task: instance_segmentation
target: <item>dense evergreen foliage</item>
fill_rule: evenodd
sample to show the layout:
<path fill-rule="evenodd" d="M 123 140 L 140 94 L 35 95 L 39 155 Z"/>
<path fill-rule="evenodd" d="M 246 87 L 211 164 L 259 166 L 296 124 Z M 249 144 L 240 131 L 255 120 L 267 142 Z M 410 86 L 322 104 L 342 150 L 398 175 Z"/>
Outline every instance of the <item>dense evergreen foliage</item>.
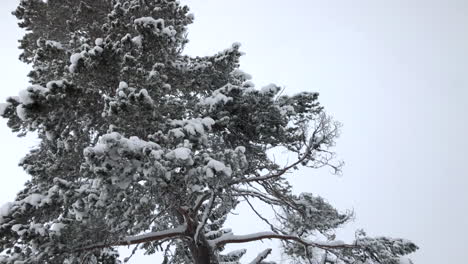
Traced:
<path fill-rule="evenodd" d="M 249 80 L 250 76 L 239 69 L 240 52 L 238 43 L 214 56 L 192 57 L 181 53 L 187 41 L 187 25 L 193 21 L 188 8 L 172 0 L 22 0 L 14 14 L 26 32 L 20 46 L 23 52 L 20 59 L 34 67 L 29 75 L 31 86 L 0 105 L 0 115 L 8 120 L 8 126 L 20 135 L 34 131 L 42 141 L 20 163 L 31 178 L 13 201 L 0 209 L 0 264 L 37 263 L 121 263 L 116 250 L 118 246 L 134 245 L 149 254 L 163 254 L 165 263 L 238 263 L 245 251 L 223 252 L 225 244 L 242 243 L 264 239 L 281 239 L 285 250 L 296 263 L 399 263 L 400 256 L 413 252 L 417 247 L 409 241 L 384 237 L 371 238 L 358 231 L 355 241 L 348 244 L 334 240 L 334 230 L 350 220 L 350 214 L 339 212 L 323 199 L 309 193 L 293 194 L 286 177 L 301 165 L 316 168 L 327 166 L 339 171 L 340 163 L 335 164 L 332 148 L 338 133 L 338 125 L 328 117 L 318 102 L 318 93 L 305 92 L 292 96 L 282 95 L 279 86 L 271 85 L 257 90 Z M 225 225 L 226 217 L 240 203 L 249 203 L 258 200 L 274 207 L 277 220 L 270 222 L 262 216 L 262 212 L 252 208 L 272 230 L 241 236 L 234 235 Z M 284 167 L 268 156 L 267 151 L 277 148 L 286 149 L 298 157 Z M 251 263 L 263 263 L 272 249 L 266 249 Z"/>

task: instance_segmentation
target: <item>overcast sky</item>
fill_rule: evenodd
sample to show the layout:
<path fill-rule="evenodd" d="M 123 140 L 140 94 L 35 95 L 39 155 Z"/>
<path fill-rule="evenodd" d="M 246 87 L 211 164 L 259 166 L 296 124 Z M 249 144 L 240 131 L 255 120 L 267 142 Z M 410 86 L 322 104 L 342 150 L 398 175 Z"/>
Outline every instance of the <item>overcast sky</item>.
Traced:
<path fill-rule="evenodd" d="M 291 94 L 303 91 L 320 91 L 320 100 L 330 114 L 343 124 L 342 134 L 335 150 L 346 164 L 341 177 L 332 175 L 327 171 L 302 170 L 290 178 L 297 192 L 306 191 L 321 195 L 341 210 L 354 209 L 357 219 L 338 234 L 345 239 L 351 239 L 355 228 L 364 228 L 371 235 L 386 235 L 411 239 L 419 245 L 421 249 L 412 257 L 416 264 L 462 263 L 468 259 L 466 242 L 468 218 L 468 171 L 467 167 L 468 131 L 468 1 L 464 0 L 386 0 L 321 1 L 309 0 L 185 0 L 195 15 L 195 23 L 191 26 L 186 54 L 208 55 L 227 48 L 234 42 L 242 42 L 242 50 L 246 53 L 241 62 L 241 68 L 252 75 L 258 88 L 271 82 L 286 87 L 286 92 Z M 10 12 L 16 5 L 16 0 L 1 0 L 0 5 L 0 56 L 1 100 L 27 86 L 27 68 L 18 61 L 17 40 L 21 35 Z M 19 160 L 34 143 L 33 137 L 17 139 L 0 120 L 0 204 L 13 199 L 27 177 L 16 165 Z M 241 207 L 229 223 L 237 234 L 263 230 L 256 220 L 242 215 L 243 211 Z M 247 245 L 250 250 L 244 261 L 271 244 L 267 242 Z M 149 258 L 137 257 L 130 263 L 155 263 Z M 270 260 L 280 261 L 282 257 L 277 252 Z"/>

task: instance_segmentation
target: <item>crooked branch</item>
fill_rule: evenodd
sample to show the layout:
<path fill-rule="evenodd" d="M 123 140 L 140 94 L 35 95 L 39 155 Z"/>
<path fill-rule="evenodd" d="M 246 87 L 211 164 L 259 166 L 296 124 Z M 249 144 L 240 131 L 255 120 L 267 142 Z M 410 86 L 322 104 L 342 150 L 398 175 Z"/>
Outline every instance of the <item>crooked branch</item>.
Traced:
<path fill-rule="evenodd" d="M 186 236 L 187 225 L 182 225 L 172 229 L 163 230 L 163 231 L 152 232 L 145 234 L 134 236 L 130 236 L 114 242 L 93 244 L 93 245 L 81 247 L 72 251 L 77 252 L 88 251 L 97 249 L 101 249 L 116 246 L 125 246 L 143 243 L 156 241 L 183 236 Z"/>
<path fill-rule="evenodd" d="M 289 235 L 285 235 L 279 234 L 272 232 L 260 232 L 247 235 L 239 235 L 227 234 L 216 239 L 209 241 L 210 245 L 215 248 L 228 244 L 243 243 L 251 242 L 260 240 L 269 239 L 276 239 L 288 241 L 294 241 L 299 243 L 305 246 L 311 246 L 323 249 L 340 249 L 359 248 L 359 246 L 351 244 L 346 244 L 342 242 L 335 241 L 329 242 L 315 242 L 304 239 L 297 236 Z"/>

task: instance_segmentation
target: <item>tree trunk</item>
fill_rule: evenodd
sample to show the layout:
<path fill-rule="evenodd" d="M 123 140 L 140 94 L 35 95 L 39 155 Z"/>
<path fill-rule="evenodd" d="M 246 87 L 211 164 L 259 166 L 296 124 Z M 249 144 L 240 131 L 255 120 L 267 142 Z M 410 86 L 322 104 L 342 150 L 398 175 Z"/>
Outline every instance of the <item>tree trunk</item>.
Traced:
<path fill-rule="evenodd" d="M 198 245 L 194 242 L 190 242 L 189 244 L 189 248 L 193 258 L 194 262 L 194 264 L 218 264 L 218 262 L 216 258 L 213 253 L 212 249 L 208 243 L 208 242 L 205 237 L 201 236 Z"/>

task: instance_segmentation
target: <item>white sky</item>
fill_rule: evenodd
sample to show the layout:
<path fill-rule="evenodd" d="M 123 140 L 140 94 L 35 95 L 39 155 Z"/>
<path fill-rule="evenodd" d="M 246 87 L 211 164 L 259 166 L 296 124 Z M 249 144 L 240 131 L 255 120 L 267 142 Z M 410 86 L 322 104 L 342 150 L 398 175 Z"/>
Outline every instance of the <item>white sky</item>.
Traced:
<path fill-rule="evenodd" d="M 337 147 L 338 154 L 346 163 L 342 177 L 333 176 L 326 171 L 303 170 L 291 178 L 297 191 L 307 191 L 324 196 L 341 210 L 354 209 L 357 219 L 340 233 L 345 239 L 350 239 L 355 228 L 365 228 L 370 235 L 385 235 L 408 238 L 416 242 L 421 248 L 413 257 L 415 263 L 433 264 L 444 263 L 459 263 L 468 258 L 466 243 L 468 218 L 468 174 L 466 152 L 468 148 L 468 123 L 466 117 L 468 109 L 468 1 L 464 0 L 391 0 L 318 1 L 312 0 L 292 0 L 287 2 L 274 0 L 186 0 L 195 15 L 195 24 L 190 27 L 190 43 L 185 51 L 191 55 L 209 55 L 228 47 L 234 42 L 241 42 L 245 55 L 241 62 L 242 69 L 253 75 L 257 88 L 272 82 L 287 87 L 287 93 L 318 91 L 321 95 L 320 101 L 332 115 L 344 125 Z M 16 40 L 22 35 L 9 12 L 17 5 L 15 0 L 2 0 L 0 4 L 0 28 L 3 38 L 0 42 L 0 77 L 2 81 L 0 99 L 16 94 L 27 85 L 27 68 L 17 60 L 18 53 Z M 1 119 L 0 124 L 0 204 L 11 200 L 27 178 L 16 165 L 19 160 L 34 143 L 32 138 L 16 138 Z M 236 216 L 230 223 L 238 234 L 263 230 L 253 218 Z M 244 262 L 272 243 L 248 244 L 249 253 Z M 154 258 L 137 257 L 130 263 L 154 263 Z M 277 252 L 270 260 L 281 260 Z"/>

